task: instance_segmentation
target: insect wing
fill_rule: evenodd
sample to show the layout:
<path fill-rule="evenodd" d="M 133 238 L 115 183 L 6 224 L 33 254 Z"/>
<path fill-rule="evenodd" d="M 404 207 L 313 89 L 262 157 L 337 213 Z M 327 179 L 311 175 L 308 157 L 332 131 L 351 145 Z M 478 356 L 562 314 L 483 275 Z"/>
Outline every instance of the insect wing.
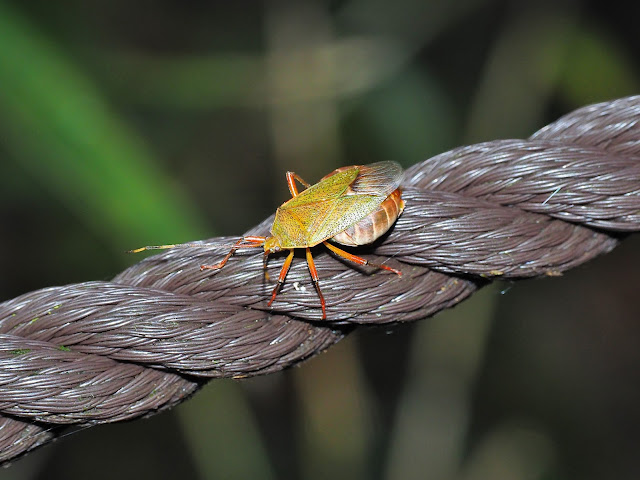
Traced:
<path fill-rule="evenodd" d="M 336 199 L 345 194 L 350 185 L 357 179 L 359 173 L 359 169 L 356 165 L 345 169 L 341 169 L 333 174 L 324 178 L 319 182 L 311 186 L 304 190 L 298 195 L 283 204 L 281 208 L 291 209 L 295 207 L 308 205 Z"/>
<path fill-rule="evenodd" d="M 403 170 L 400 165 L 395 162 L 387 161 L 372 164 L 360 166 L 358 175 L 350 186 L 350 195 L 370 195 L 386 197 L 399 187 L 403 177 Z"/>
<path fill-rule="evenodd" d="M 316 245 L 344 230 L 366 216 L 374 210 L 384 201 L 384 197 L 380 197 L 369 195 L 344 195 L 338 198 L 291 207 L 281 207 L 277 210 L 276 215 L 271 231 L 273 235 L 279 238 L 282 248 L 300 248 Z"/>
<path fill-rule="evenodd" d="M 384 196 L 362 195 L 346 195 L 333 201 L 327 207 L 324 215 L 317 217 L 315 223 L 309 232 L 309 241 L 310 245 L 315 245 L 336 235 L 362 219 L 378 208 L 385 198 Z"/>
<path fill-rule="evenodd" d="M 367 165 L 357 166 L 358 174 L 341 196 L 326 204 L 324 214 L 317 217 L 309 230 L 309 238 L 310 245 L 314 245 L 330 238 L 350 227 L 376 210 L 389 195 L 398 188 L 403 178 L 403 171 L 400 165 L 394 162 L 386 161 Z M 323 181 L 328 180 L 334 176 L 340 175 L 340 169 L 333 175 L 326 177 Z"/>
<path fill-rule="evenodd" d="M 394 162 L 380 162 L 370 165 L 349 167 L 338 169 L 281 206 L 278 210 L 272 229 L 272 234 L 282 239 L 283 248 L 295 248 L 313 246 L 343 231 L 371 213 L 398 187 L 402 179 L 402 168 Z"/>
<path fill-rule="evenodd" d="M 358 174 L 358 167 L 350 167 L 326 178 L 304 190 L 300 194 L 286 202 L 277 209 L 271 232 L 275 237 L 279 238 L 282 248 L 298 248 L 316 245 L 310 242 L 310 237 L 317 228 L 327 220 L 327 215 L 332 215 L 332 203 L 343 197 L 350 184 L 354 181 Z"/>

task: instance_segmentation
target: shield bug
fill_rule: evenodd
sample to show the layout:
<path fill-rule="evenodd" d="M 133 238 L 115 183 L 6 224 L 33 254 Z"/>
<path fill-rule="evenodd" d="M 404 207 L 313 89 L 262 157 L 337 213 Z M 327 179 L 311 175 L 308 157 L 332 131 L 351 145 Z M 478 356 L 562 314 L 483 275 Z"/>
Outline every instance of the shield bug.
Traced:
<path fill-rule="evenodd" d="M 270 236 L 245 236 L 240 238 L 221 261 L 214 265 L 202 265 L 201 270 L 210 269 L 214 270 L 221 269 L 239 248 L 263 247 L 265 268 L 268 255 L 285 250 L 289 252 L 280 271 L 277 283 L 268 302 L 269 307 L 281 289 L 293 259 L 295 249 L 305 249 L 307 262 L 314 286 L 320 299 L 323 319 L 326 319 L 326 304 L 319 285 L 319 278 L 310 249 L 321 243 L 337 255 L 359 265 L 368 265 L 401 275 L 400 271 L 382 264 L 374 264 L 363 258 L 345 251 L 335 245 L 357 246 L 371 243 L 388 231 L 402 212 L 405 204 L 399 187 L 403 174 L 402 168 L 395 162 L 386 161 L 367 165 L 357 165 L 339 168 L 324 177 L 316 184 L 310 185 L 294 172 L 286 172 L 286 179 L 292 198 L 277 208 Z M 202 244 L 176 244 L 142 247 L 130 252 L 135 253 L 145 250 L 181 247 L 202 247 Z M 296 181 L 306 188 L 299 193 Z"/>

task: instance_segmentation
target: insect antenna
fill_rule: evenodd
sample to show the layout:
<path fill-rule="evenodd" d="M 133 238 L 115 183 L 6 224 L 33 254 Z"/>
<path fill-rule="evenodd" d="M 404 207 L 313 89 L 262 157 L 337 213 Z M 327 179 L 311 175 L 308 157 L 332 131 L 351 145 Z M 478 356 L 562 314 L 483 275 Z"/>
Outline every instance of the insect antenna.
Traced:
<path fill-rule="evenodd" d="M 222 248 L 226 249 L 233 248 L 249 248 L 262 246 L 262 244 L 260 243 L 251 242 L 253 243 L 239 244 L 240 243 L 232 244 L 210 243 L 185 243 L 161 245 L 153 245 L 141 247 L 126 251 L 126 253 L 138 253 L 149 250 L 156 250 L 178 248 L 194 248 L 207 249 Z"/>
<path fill-rule="evenodd" d="M 180 244 L 156 245 L 146 246 L 126 251 L 126 253 L 139 253 L 143 251 L 150 250 L 166 249 L 177 248 L 183 248 L 181 247 L 190 248 L 205 248 L 210 246 L 214 246 L 216 244 L 207 244 L 185 243 Z M 223 245 L 219 245 L 226 248 L 229 246 Z"/>

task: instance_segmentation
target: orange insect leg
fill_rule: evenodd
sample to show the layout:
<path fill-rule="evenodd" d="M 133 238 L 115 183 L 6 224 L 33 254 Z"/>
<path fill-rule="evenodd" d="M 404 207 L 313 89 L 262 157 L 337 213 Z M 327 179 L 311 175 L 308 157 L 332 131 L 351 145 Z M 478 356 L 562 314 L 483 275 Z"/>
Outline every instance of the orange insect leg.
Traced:
<path fill-rule="evenodd" d="M 401 271 L 382 264 L 376 264 L 372 263 L 365 259 L 352 254 L 345 251 L 326 241 L 324 241 L 323 244 L 332 251 L 338 255 L 350 261 L 360 265 L 365 265 L 372 266 L 378 268 L 387 270 L 397 274 L 397 275 L 402 276 Z"/>
<path fill-rule="evenodd" d="M 316 290 L 320 299 L 322 311 L 322 319 L 325 320 L 326 318 L 326 305 L 324 297 L 321 291 L 318 283 L 319 279 L 318 275 L 312 255 L 309 246 L 306 249 L 306 257 L 310 273 Z"/>
<path fill-rule="evenodd" d="M 298 194 L 297 186 L 295 184 L 295 179 L 307 188 L 309 188 L 310 184 L 303 180 L 300 176 L 293 172 L 288 171 L 286 174 L 286 178 L 289 189 L 292 197 L 296 197 Z"/>
<path fill-rule="evenodd" d="M 237 249 L 242 248 L 248 248 L 259 247 L 263 245 L 265 241 L 265 237 L 257 236 L 247 236 L 239 239 L 233 246 L 229 252 L 223 259 L 222 261 L 217 264 L 213 265 L 201 265 L 201 271 L 207 269 L 220 269 L 226 264 L 230 257 L 234 254 Z M 250 243 L 246 245 L 242 245 L 243 242 L 247 242 Z"/>
<path fill-rule="evenodd" d="M 282 267 L 279 275 L 278 282 L 273 290 L 271 298 L 267 305 L 270 307 L 280 290 L 285 280 L 287 274 L 292 262 L 294 254 L 294 250 L 290 248 L 290 252 L 287 257 Z"/>

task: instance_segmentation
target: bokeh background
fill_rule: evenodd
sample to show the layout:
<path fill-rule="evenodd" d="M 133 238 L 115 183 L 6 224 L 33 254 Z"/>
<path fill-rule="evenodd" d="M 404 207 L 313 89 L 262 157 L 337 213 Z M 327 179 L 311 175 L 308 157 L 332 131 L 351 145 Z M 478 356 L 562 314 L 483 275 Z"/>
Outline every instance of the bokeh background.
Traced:
<path fill-rule="evenodd" d="M 393 159 L 407 166 L 459 145 L 500 138 L 521 138 L 576 107 L 638 92 L 640 45 L 633 5 L 593 1 L 421 0 L 267 1 L 0 1 L 0 301 L 46 286 L 110 278 L 139 258 L 122 253 L 137 246 L 240 234 L 270 214 L 288 196 L 283 172 L 293 170 L 312 183 L 337 166 Z M 2 479 L 158 478 L 231 479 L 640 479 L 640 304 L 637 269 L 640 264 L 640 242 L 633 235 L 617 250 L 559 278 L 493 286 L 451 310 L 412 325 L 359 331 L 323 354 L 289 371 L 257 379 L 211 382 L 192 399 L 169 412 L 145 420 L 102 426 L 74 433 L 0 471 Z"/>

